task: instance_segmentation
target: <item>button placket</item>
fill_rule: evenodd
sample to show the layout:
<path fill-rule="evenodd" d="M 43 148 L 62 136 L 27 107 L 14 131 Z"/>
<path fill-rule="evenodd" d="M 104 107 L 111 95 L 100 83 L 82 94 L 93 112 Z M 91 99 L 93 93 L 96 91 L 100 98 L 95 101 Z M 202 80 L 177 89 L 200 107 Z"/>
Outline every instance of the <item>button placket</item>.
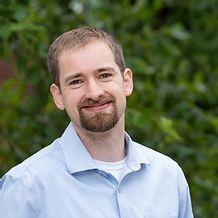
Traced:
<path fill-rule="evenodd" d="M 120 186 L 119 186 L 117 190 L 118 193 L 121 194 L 122 190 Z"/>

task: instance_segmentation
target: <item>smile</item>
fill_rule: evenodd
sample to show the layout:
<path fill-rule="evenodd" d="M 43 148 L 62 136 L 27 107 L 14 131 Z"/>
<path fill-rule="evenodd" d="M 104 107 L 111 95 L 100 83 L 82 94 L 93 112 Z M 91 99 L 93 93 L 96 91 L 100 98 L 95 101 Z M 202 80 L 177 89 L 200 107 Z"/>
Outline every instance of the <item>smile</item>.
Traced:
<path fill-rule="evenodd" d="M 102 103 L 98 103 L 91 105 L 89 105 L 82 108 L 84 109 L 91 112 L 97 112 L 105 109 L 109 107 L 111 103 L 111 101 L 109 102 Z"/>

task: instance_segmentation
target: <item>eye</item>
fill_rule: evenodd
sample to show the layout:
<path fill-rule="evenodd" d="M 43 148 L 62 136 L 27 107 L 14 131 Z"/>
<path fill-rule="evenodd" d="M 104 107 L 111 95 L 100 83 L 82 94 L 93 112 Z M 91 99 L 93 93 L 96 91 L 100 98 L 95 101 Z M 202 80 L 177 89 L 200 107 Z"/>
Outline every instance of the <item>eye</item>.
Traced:
<path fill-rule="evenodd" d="M 72 81 L 68 84 L 72 85 L 76 84 L 80 84 L 82 81 L 78 79 Z"/>
<path fill-rule="evenodd" d="M 112 74 L 110 73 L 103 73 L 101 74 L 100 74 L 98 78 L 101 79 L 106 80 L 111 78 L 112 76 Z"/>
<path fill-rule="evenodd" d="M 82 85 L 84 81 L 81 79 L 76 79 L 74 80 L 73 80 L 69 82 L 69 86 L 74 87 L 72 88 L 77 88 L 81 86 Z"/>

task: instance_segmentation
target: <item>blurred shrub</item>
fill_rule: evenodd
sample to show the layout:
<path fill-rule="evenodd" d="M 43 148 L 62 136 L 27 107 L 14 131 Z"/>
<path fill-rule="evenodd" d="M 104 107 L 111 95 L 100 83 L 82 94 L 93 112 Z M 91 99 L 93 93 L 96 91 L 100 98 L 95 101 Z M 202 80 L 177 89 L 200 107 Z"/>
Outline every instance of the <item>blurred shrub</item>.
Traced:
<path fill-rule="evenodd" d="M 48 46 L 60 33 L 79 26 L 88 25 L 98 27 L 110 32 L 120 41 L 123 46 L 127 64 L 134 72 L 134 93 L 128 100 L 126 129 L 136 141 L 170 156 L 178 162 L 184 170 L 190 186 L 195 217 L 217 217 L 216 208 L 218 204 L 218 160 L 218 63 L 218 27 L 217 0 L 206 1 L 202 0 L 183 1 L 159 0 L 152 1 L 146 0 L 135 1 L 125 0 L 120 1 L 80 0 L 48 1 L 36 0 L 26 1 L 12 0 L 4 1 L 0 6 L 0 57 L 12 66 L 14 76 L 6 79 L 1 83 L 0 90 L 0 174 L 3 175 L 7 170 L 44 146 L 60 135 L 69 121 L 66 115 L 57 111 L 54 106 L 49 91 L 51 80 L 47 72 L 46 61 Z"/>

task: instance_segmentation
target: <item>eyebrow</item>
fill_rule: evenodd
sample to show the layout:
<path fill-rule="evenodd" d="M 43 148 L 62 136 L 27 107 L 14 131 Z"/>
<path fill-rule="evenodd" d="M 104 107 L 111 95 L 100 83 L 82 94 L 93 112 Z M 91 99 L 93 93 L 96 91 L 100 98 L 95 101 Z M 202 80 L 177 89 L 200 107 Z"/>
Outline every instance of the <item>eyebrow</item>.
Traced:
<path fill-rule="evenodd" d="M 102 72 L 107 71 L 111 71 L 116 72 L 116 70 L 114 68 L 110 67 L 106 67 L 104 68 L 100 68 L 95 71 L 99 73 Z"/>

